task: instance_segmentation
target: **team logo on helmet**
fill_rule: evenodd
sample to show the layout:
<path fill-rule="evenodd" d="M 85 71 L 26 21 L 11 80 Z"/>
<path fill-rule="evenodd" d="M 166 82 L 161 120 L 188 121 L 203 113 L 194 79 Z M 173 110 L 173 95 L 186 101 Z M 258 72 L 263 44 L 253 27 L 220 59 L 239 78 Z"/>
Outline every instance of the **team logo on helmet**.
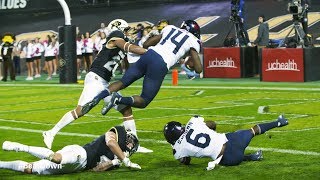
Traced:
<path fill-rule="evenodd" d="M 123 32 L 129 29 L 130 28 L 128 24 L 125 20 L 121 19 L 116 19 L 112 21 L 108 24 L 108 28 L 112 30 L 119 30 Z"/>

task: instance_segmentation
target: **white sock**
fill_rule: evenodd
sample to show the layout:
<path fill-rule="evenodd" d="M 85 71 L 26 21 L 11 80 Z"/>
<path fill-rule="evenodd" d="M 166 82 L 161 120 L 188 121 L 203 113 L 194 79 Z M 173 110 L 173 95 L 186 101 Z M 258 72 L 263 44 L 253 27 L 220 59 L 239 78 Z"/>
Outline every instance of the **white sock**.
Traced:
<path fill-rule="evenodd" d="M 50 130 L 53 136 L 55 136 L 61 129 L 69 124 L 75 120 L 75 119 L 72 114 L 70 110 L 69 112 L 66 113 L 54 127 Z"/>
<path fill-rule="evenodd" d="M 32 164 L 22 161 L 19 160 L 15 161 L 0 161 L 0 168 L 3 169 L 8 169 L 21 172 L 24 172 L 25 169 L 32 166 L 30 165 Z"/>
<path fill-rule="evenodd" d="M 134 119 L 130 120 L 123 121 L 123 124 L 126 130 L 131 132 L 132 133 L 137 136 L 137 132 L 135 123 Z"/>
<path fill-rule="evenodd" d="M 29 146 L 28 154 L 29 152 L 32 155 L 41 159 L 48 159 L 50 155 L 54 154 L 54 152 L 52 150 L 42 147 Z"/>

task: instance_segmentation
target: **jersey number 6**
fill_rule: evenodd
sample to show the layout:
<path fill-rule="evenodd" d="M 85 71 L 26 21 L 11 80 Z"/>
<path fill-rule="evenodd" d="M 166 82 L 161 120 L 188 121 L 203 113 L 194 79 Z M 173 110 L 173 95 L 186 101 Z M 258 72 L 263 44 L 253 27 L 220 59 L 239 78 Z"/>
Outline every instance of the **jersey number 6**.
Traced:
<path fill-rule="evenodd" d="M 211 140 L 211 139 L 208 134 L 202 133 L 196 135 L 194 139 L 191 139 L 191 136 L 194 131 L 193 129 L 190 129 L 186 136 L 186 138 L 187 142 L 197 147 L 204 148 L 205 148 L 210 145 L 209 144 Z M 199 142 L 200 137 L 201 138 L 205 138 L 205 142 L 203 143 Z"/>

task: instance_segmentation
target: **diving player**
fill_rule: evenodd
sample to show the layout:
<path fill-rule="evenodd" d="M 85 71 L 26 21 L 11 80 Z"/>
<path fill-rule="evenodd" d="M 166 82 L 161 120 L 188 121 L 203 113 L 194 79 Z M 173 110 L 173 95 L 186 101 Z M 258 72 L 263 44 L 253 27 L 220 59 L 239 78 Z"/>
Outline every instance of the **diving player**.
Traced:
<path fill-rule="evenodd" d="M 1 149 L 9 151 L 26 152 L 43 160 L 30 163 L 21 160 L 13 161 L 0 161 L 0 169 L 8 169 L 16 171 L 23 172 L 30 174 L 42 174 L 46 175 L 59 174 L 64 174 L 78 172 L 91 169 L 95 171 L 104 171 L 114 166 L 118 166 L 122 162 L 126 167 L 134 169 L 142 169 L 139 165 L 131 162 L 128 156 L 132 155 L 137 149 L 139 145 L 137 137 L 131 133 L 127 133 L 123 126 L 115 126 L 103 135 L 91 142 L 83 146 L 75 145 L 69 145 L 54 153 L 54 152 L 49 149 L 41 147 L 29 146 L 14 142 L 5 141 Z"/>
<path fill-rule="evenodd" d="M 180 123 L 175 121 L 168 122 L 164 127 L 164 135 L 168 143 L 172 144 L 174 158 L 187 165 L 190 163 L 191 157 L 208 157 L 214 160 L 208 163 L 207 170 L 212 170 L 218 164 L 226 166 L 232 166 L 240 164 L 243 160 L 253 161 L 262 160 L 262 152 L 260 151 L 254 154 L 244 155 L 245 150 L 254 136 L 262 134 L 271 129 L 288 125 L 288 120 L 281 114 L 276 121 L 256 125 L 250 129 L 246 130 L 241 130 L 231 133 L 217 133 L 213 127 L 209 123 L 204 121 L 204 118 L 197 116 L 191 118 L 185 127 Z"/>
<path fill-rule="evenodd" d="M 104 90 L 109 86 L 109 81 L 113 75 L 114 67 L 118 63 L 123 59 L 124 55 L 123 51 L 130 52 L 138 54 L 143 54 L 147 51 L 144 48 L 131 44 L 125 41 L 125 37 L 123 33 L 124 30 L 129 27 L 127 22 L 121 19 L 117 19 L 110 22 L 109 26 L 113 31 L 109 35 L 106 40 L 106 42 L 103 46 L 102 50 L 100 50 L 92 64 L 89 72 L 86 76 L 84 82 L 84 87 L 81 95 L 78 102 L 78 106 L 73 110 L 67 112 L 53 128 L 47 131 L 43 132 L 44 141 L 47 147 L 51 149 L 52 144 L 54 137 L 61 129 L 80 117 L 89 112 L 90 111 L 83 112 L 82 110 L 84 105 L 89 102 L 97 95 Z M 131 131 L 132 133 L 136 135 L 136 128 L 132 113 L 131 107 L 123 105 L 119 105 L 114 108 L 121 113 L 122 113 L 124 121 L 123 123 L 126 129 Z M 141 151 L 153 152 L 153 151 L 140 147 Z M 108 102 L 110 99 L 110 97 L 106 97 L 103 101 Z"/>
<path fill-rule="evenodd" d="M 93 108 L 101 99 L 112 94 L 112 97 L 110 103 L 102 109 L 102 115 L 106 114 L 111 108 L 117 104 L 120 105 L 126 105 L 139 108 L 145 108 L 154 98 L 157 94 L 168 71 L 182 57 L 186 55 L 190 55 L 194 65 L 195 70 L 198 74 L 202 72 L 202 67 L 198 53 L 200 52 L 200 27 L 194 20 L 185 20 L 180 28 L 176 27 L 172 25 L 168 25 L 162 30 L 162 34 L 153 37 L 149 39 L 144 43 L 144 47 L 150 47 L 146 54 L 142 55 L 140 59 L 132 66 L 128 69 L 120 81 L 117 81 L 113 83 L 106 89 L 83 107 L 83 111 L 86 112 Z M 140 96 L 137 95 L 129 97 L 122 97 L 117 93 L 112 93 L 118 91 L 127 87 L 140 78 L 144 76 L 142 92 Z"/>

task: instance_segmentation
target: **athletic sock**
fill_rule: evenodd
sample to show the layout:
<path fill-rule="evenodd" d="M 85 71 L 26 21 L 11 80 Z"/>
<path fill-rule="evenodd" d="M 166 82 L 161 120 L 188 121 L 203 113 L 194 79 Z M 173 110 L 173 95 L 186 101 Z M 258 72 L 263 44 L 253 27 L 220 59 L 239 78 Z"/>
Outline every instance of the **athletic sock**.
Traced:
<path fill-rule="evenodd" d="M 54 154 L 54 152 L 52 150 L 42 147 L 29 146 L 28 149 L 28 151 L 27 152 L 34 156 L 39 158 L 42 159 L 48 159 L 50 155 Z"/>
<path fill-rule="evenodd" d="M 273 121 L 275 122 L 266 123 L 258 124 L 257 126 L 259 127 L 260 131 L 259 135 L 260 134 L 262 134 L 269 130 L 274 128 L 277 127 L 278 127 L 278 121 Z"/>
<path fill-rule="evenodd" d="M 134 98 L 132 97 L 122 97 L 120 98 L 118 103 L 120 104 L 129 105 L 127 106 L 132 106 L 134 103 Z"/>
<path fill-rule="evenodd" d="M 135 123 L 134 119 L 130 120 L 127 120 L 123 122 L 123 124 L 126 130 L 129 132 L 129 131 L 133 134 L 137 136 L 136 126 Z"/>
<path fill-rule="evenodd" d="M 60 120 L 50 131 L 53 136 L 55 136 L 61 129 L 69 124 L 75 120 L 75 119 L 72 114 L 70 110 L 69 112 L 66 113 Z"/>
<path fill-rule="evenodd" d="M 95 98 L 94 96 L 94 99 L 98 99 L 100 102 L 100 100 L 105 98 L 106 97 L 110 95 L 110 91 L 107 89 L 103 90 L 101 93 L 100 91 L 100 95 L 99 93 Z"/>
<path fill-rule="evenodd" d="M 23 171 L 30 166 L 30 163 L 29 163 L 22 161 L 19 160 L 15 161 L 0 161 L 0 168 L 3 169 L 8 169 L 21 172 L 25 172 Z"/>

